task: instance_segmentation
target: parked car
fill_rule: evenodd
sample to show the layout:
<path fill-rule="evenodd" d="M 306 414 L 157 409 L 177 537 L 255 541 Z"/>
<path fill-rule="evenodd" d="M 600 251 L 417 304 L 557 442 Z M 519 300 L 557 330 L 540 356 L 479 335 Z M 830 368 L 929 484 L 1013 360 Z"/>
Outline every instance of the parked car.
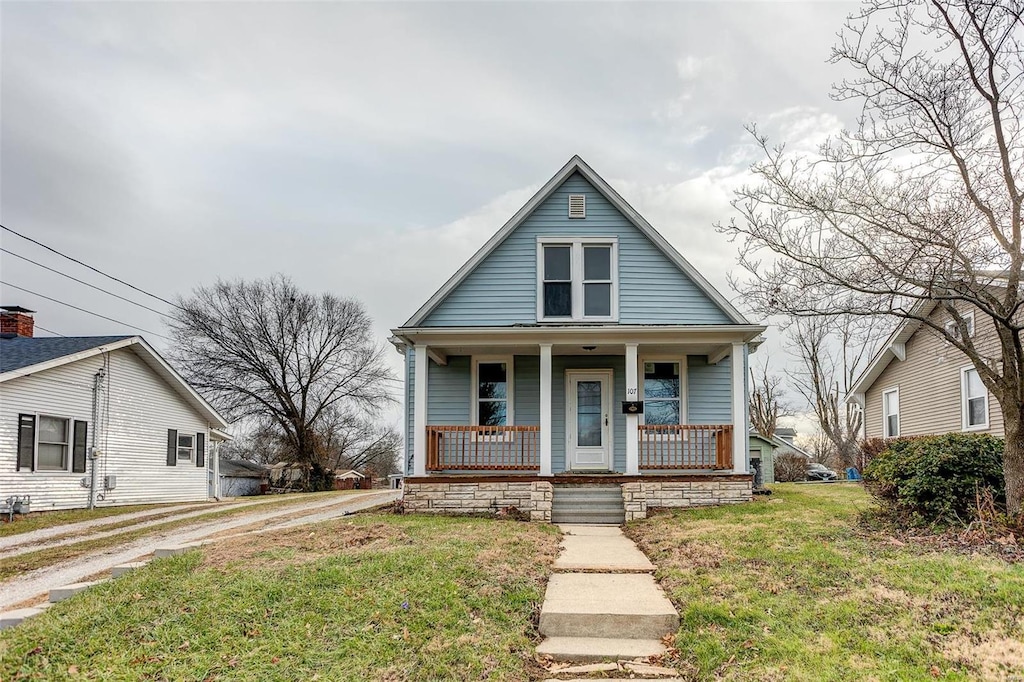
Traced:
<path fill-rule="evenodd" d="M 808 481 L 834 481 L 838 479 L 838 473 L 819 463 L 810 463 L 807 468 L 806 477 Z"/>

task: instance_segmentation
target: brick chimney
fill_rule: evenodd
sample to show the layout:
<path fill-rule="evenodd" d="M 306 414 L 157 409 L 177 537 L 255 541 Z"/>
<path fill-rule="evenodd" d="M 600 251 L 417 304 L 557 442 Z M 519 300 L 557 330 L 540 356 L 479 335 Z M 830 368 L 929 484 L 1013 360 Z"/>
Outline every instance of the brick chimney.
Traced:
<path fill-rule="evenodd" d="M 17 306 L 0 306 L 0 337 L 8 338 L 17 337 L 25 337 L 29 338 L 33 337 L 34 331 L 34 320 L 32 315 L 35 311 L 30 310 Z"/>

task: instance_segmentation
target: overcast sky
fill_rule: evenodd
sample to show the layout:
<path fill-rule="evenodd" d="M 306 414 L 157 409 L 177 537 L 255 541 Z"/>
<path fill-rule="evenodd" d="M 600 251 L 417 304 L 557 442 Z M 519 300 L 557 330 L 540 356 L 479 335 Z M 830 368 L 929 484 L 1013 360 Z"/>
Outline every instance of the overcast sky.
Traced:
<path fill-rule="evenodd" d="M 168 299 L 214 279 L 288 274 L 304 289 L 358 297 L 373 315 L 382 343 L 571 156 L 578 153 L 731 299 L 726 273 L 735 268 L 735 246 L 714 232 L 713 223 L 729 219 L 731 192 L 748 178 L 747 167 L 757 157 L 742 126 L 753 121 L 776 140 L 807 147 L 847 124 L 856 113 L 829 100 L 830 84 L 847 74 L 826 60 L 851 3 L 413 3 L 0 3 L 0 216 L 3 224 Z M 0 254 L 3 281 L 160 333 L 166 333 L 160 316 L 96 292 L 6 254 Z M 66 336 L 136 332 L 5 286 L 1 303 L 35 309 L 37 324 Z M 108 288 L 116 286 L 6 232 L 0 236 L 2 247 Z M 769 329 L 769 341 L 757 355 L 783 366 L 778 333 Z M 164 311 L 166 306 L 117 287 L 121 293 Z M 163 339 L 143 334 L 161 348 Z"/>

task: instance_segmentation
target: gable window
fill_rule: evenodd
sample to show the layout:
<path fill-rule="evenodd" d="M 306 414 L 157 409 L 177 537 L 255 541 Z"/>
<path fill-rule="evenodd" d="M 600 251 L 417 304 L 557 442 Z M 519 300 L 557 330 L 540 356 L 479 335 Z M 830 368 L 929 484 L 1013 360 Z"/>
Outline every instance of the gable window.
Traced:
<path fill-rule="evenodd" d="M 512 358 L 492 359 L 475 359 L 473 376 L 474 384 L 473 424 L 483 426 L 509 426 L 513 424 L 512 398 Z"/>
<path fill-rule="evenodd" d="M 899 406 L 899 390 L 897 388 L 883 392 L 882 397 L 883 407 L 884 437 L 889 438 L 898 437 L 900 433 Z"/>
<path fill-rule="evenodd" d="M 617 285 L 618 281 L 617 242 L 613 239 L 591 238 L 577 238 L 569 240 L 560 240 L 556 238 L 538 238 L 538 321 L 616 321 L 618 314 Z"/>
<path fill-rule="evenodd" d="M 16 469 L 20 471 L 63 472 L 82 473 L 86 471 L 87 442 L 88 423 L 84 421 L 78 421 L 67 418 L 47 415 L 20 414 L 18 418 L 18 452 Z"/>
<path fill-rule="evenodd" d="M 946 333 L 959 340 L 960 338 L 960 329 L 955 319 L 948 319 L 944 326 Z M 974 312 L 966 312 L 961 315 L 963 318 L 967 329 L 968 337 L 974 337 Z"/>
<path fill-rule="evenodd" d="M 680 362 L 643 362 L 644 423 L 651 425 L 673 425 L 682 423 L 680 366 Z"/>
<path fill-rule="evenodd" d="M 961 369 L 962 424 L 964 430 L 983 429 L 988 428 L 988 392 L 976 369 L 971 367 Z"/>

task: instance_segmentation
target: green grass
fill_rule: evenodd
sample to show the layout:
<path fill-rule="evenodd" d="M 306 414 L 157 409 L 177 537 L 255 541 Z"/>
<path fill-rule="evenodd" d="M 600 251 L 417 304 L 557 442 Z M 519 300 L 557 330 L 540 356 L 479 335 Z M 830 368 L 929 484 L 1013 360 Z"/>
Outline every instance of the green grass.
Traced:
<path fill-rule="evenodd" d="M 128 520 L 101 525 L 78 532 L 53 536 L 52 540 L 59 540 L 71 536 L 81 537 L 80 541 L 55 547 L 50 547 L 13 556 L 0 558 L 0 583 L 26 572 L 49 566 L 93 552 L 132 542 L 151 534 L 185 527 L 196 523 L 212 521 L 253 512 L 263 508 L 263 504 L 218 508 L 212 505 L 210 512 L 183 519 L 175 519 L 176 513 L 172 512 L 160 514 L 140 520 Z M 291 505 L 331 496 L 343 497 L 362 491 L 329 491 L 324 493 L 290 494 L 268 498 L 267 508 L 287 508 Z M 90 538 L 91 534 L 123 528 L 127 529 L 123 532 L 99 538 Z M 168 518 L 172 520 L 133 530 L 135 524 Z"/>
<path fill-rule="evenodd" d="M 630 524 L 628 531 L 658 566 L 657 576 L 681 612 L 681 626 L 675 639 L 682 667 L 695 679 L 773 680 L 927 680 L 1024 679 L 1024 565 L 1010 565 L 997 558 L 901 543 L 883 534 L 858 528 L 858 513 L 872 505 L 861 488 L 850 485 L 816 486 L 776 485 L 772 497 L 746 505 L 670 512 Z"/>
<path fill-rule="evenodd" d="M 20 679 L 323 680 L 525 680 L 533 677 L 534 618 L 559 537 L 551 526 L 482 519 L 368 514 L 344 520 L 249 538 L 228 539 L 203 550 L 159 561 L 57 605 L 22 626 L 0 633 L 0 680 Z"/>

